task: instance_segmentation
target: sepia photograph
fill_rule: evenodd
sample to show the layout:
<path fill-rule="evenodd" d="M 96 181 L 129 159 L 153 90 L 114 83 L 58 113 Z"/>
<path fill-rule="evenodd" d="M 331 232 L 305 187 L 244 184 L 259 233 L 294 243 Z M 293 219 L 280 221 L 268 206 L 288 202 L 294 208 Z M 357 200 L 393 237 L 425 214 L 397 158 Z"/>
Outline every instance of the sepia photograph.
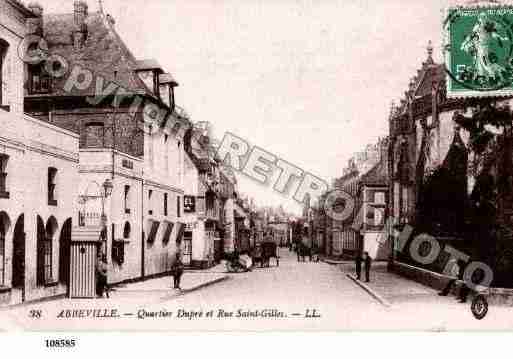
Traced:
<path fill-rule="evenodd" d="M 458 0 L 275 0 L 0 0 L 0 333 L 257 332 L 512 332 L 513 328 L 513 2 Z M 62 336 L 43 345 L 52 348 L 74 346 L 74 339 Z"/>

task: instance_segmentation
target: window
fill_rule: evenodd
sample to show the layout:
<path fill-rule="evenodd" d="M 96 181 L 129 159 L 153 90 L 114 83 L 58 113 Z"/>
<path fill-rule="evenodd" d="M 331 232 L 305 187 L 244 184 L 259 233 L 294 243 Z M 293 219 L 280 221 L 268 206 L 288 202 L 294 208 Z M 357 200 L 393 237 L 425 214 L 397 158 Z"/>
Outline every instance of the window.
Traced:
<path fill-rule="evenodd" d="M 4 66 L 6 55 L 7 55 L 8 43 L 1 39 L 0 40 L 0 106 L 5 104 L 4 103 L 4 78 L 7 76 L 4 76 Z"/>
<path fill-rule="evenodd" d="M 112 256 L 113 261 L 119 265 L 123 265 L 125 258 L 125 243 L 130 241 L 131 231 L 131 226 L 129 222 L 126 222 L 123 228 L 123 240 L 114 240 L 112 244 L 112 253 L 111 258 Z"/>
<path fill-rule="evenodd" d="M 51 206 L 57 206 L 56 191 L 56 183 L 57 169 L 55 168 L 49 168 L 48 171 L 48 205 Z"/>
<path fill-rule="evenodd" d="M 53 242 L 54 235 L 57 229 L 57 223 L 53 217 L 49 221 L 45 229 L 43 221 L 38 216 L 37 233 L 37 285 L 42 286 L 50 284 L 53 282 L 52 264 Z"/>
<path fill-rule="evenodd" d="M 177 196 L 177 217 L 180 218 L 181 216 L 181 197 L 179 196 Z"/>
<path fill-rule="evenodd" d="M 50 77 L 44 68 L 44 64 L 39 64 L 35 65 L 29 65 L 29 94 L 46 94 L 50 92 Z"/>
<path fill-rule="evenodd" d="M 164 193 L 164 216 L 168 216 L 168 194 L 166 193 Z"/>
<path fill-rule="evenodd" d="M 408 207 L 408 189 L 407 187 L 403 187 L 402 190 L 402 203 L 401 208 L 403 217 L 408 215 L 409 208 Z"/>
<path fill-rule="evenodd" d="M 125 185 L 124 190 L 124 205 L 126 215 L 131 213 L 130 206 L 130 187 L 129 185 Z"/>
<path fill-rule="evenodd" d="M 101 148 L 105 147 L 104 141 L 105 135 L 104 124 L 100 122 L 90 122 L 85 125 L 85 134 L 83 139 L 85 147 L 90 148 Z"/>
<path fill-rule="evenodd" d="M 153 214 L 153 208 L 152 204 L 153 190 L 149 190 L 148 193 L 148 205 L 149 211 L 148 209 L 148 214 L 151 215 Z"/>
<path fill-rule="evenodd" d="M 0 286 L 4 286 L 5 284 L 5 245 L 6 225 L 3 218 L 1 216 L 0 218 Z"/>
<path fill-rule="evenodd" d="M 7 155 L 1 154 L 0 155 L 0 199 L 3 198 L 9 198 L 9 194 L 7 191 L 7 163 L 9 158 Z"/>
<path fill-rule="evenodd" d="M 168 173 L 169 173 L 170 166 L 169 165 L 169 151 L 170 151 L 168 142 L 169 138 L 169 137 L 166 133 L 164 136 L 164 158 L 165 172 Z"/>
<path fill-rule="evenodd" d="M 48 237 L 46 237 L 46 238 L 43 245 L 44 257 L 44 277 L 45 283 L 50 283 L 52 280 L 52 239 Z"/>

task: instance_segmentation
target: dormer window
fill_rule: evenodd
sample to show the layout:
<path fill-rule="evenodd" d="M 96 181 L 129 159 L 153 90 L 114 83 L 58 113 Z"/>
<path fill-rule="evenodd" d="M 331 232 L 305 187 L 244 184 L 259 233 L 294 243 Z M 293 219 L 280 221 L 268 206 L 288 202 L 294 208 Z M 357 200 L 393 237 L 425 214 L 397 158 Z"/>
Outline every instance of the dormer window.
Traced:
<path fill-rule="evenodd" d="M 171 74 L 167 73 L 159 76 L 159 81 L 161 90 L 160 92 L 162 100 L 165 103 L 170 107 L 171 111 L 174 111 L 175 107 L 175 95 L 174 90 L 178 85 L 178 84 Z"/>
<path fill-rule="evenodd" d="M 135 70 L 137 71 L 139 77 L 144 83 L 149 90 L 156 96 L 160 98 L 160 90 L 159 77 L 163 72 L 162 68 L 156 60 L 150 59 L 148 60 L 143 60 L 137 61 Z"/>
<path fill-rule="evenodd" d="M 29 79 L 28 83 L 29 87 L 29 94 L 46 94 L 50 92 L 50 76 L 46 71 L 43 64 L 38 64 L 36 65 L 29 65 L 28 69 L 29 75 Z"/>

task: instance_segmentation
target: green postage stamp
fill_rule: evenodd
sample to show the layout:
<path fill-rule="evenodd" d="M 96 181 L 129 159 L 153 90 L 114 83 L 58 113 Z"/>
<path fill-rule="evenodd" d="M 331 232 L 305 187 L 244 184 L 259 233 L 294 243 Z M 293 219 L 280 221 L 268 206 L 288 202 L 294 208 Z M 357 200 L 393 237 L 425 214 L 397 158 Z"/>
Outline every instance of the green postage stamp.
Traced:
<path fill-rule="evenodd" d="M 505 96 L 513 95 L 513 6 L 495 6 L 483 8 L 449 8 L 444 19 L 445 41 L 445 59 L 447 74 L 447 97 L 472 97 Z"/>

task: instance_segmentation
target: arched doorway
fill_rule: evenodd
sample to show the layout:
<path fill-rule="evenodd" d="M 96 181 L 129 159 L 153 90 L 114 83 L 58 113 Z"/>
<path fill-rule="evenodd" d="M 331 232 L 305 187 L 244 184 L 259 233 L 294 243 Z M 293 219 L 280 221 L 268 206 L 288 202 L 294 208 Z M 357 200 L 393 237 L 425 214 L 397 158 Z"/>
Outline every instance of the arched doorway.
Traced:
<path fill-rule="evenodd" d="M 24 229 L 24 215 L 22 214 L 18 219 L 15 225 L 13 236 L 13 249 L 12 272 L 12 287 L 16 289 L 22 289 L 22 301 L 24 301 L 25 275 L 25 237 L 26 237 Z"/>
<path fill-rule="evenodd" d="M 5 262 L 6 264 L 5 255 L 5 250 L 6 238 L 10 228 L 11 224 L 10 220 L 6 212 L 0 212 L 0 286 L 5 286 L 5 276 L 6 278 L 5 271 Z"/>
<path fill-rule="evenodd" d="M 60 235 L 59 242 L 59 282 L 65 285 L 69 290 L 70 268 L 70 252 L 72 229 L 72 219 L 70 218 L 64 222 Z"/>

